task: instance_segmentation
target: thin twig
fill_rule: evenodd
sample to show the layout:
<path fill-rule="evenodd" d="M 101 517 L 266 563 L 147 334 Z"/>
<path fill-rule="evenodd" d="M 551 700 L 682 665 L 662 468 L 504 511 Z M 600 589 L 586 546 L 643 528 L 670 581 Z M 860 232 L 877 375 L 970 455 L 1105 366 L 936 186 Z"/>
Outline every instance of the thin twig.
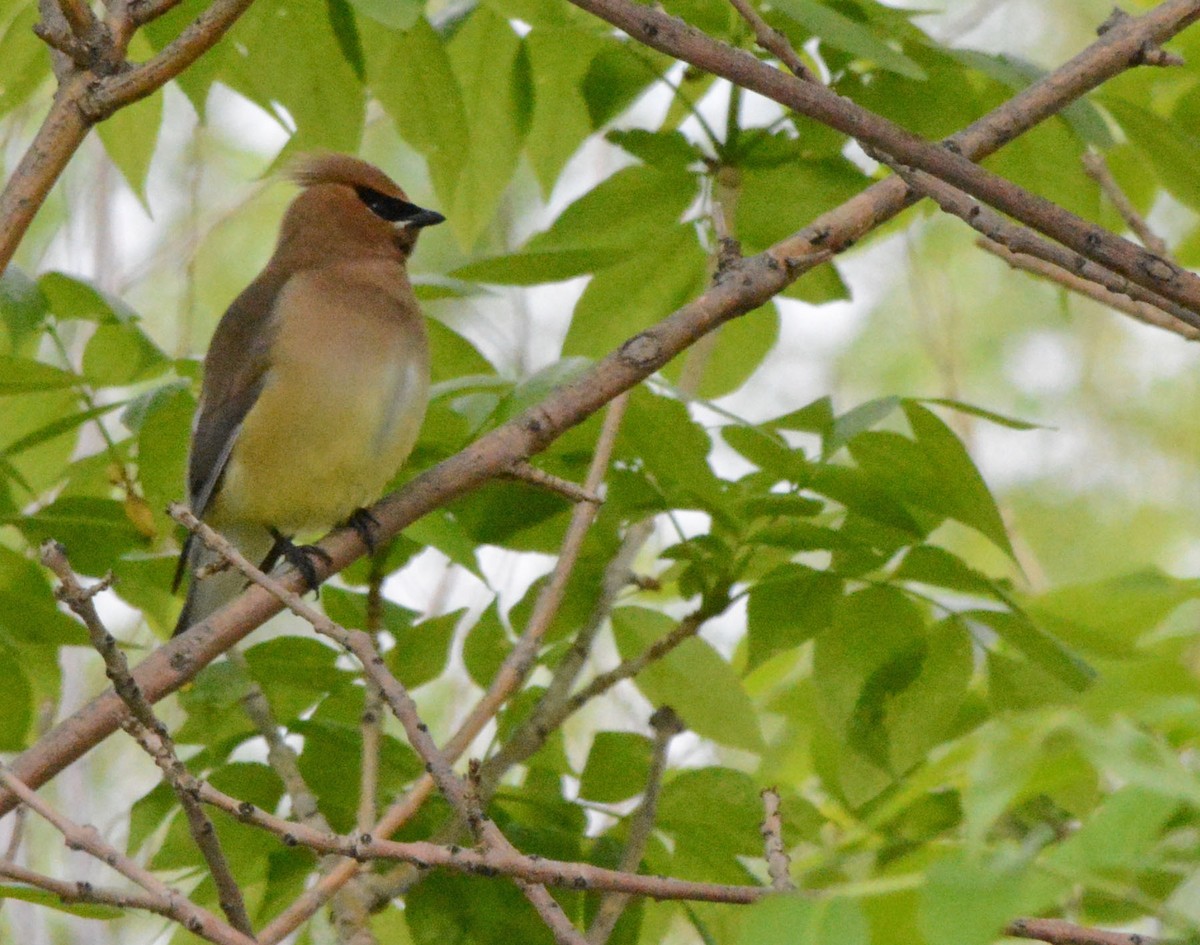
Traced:
<path fill-rule="evenodd" d="M 1147 39 L 1135 53 L 1134 64 L 1162 67 L 1170 67 L 1186 65 L 1185 61 L 1181 56 L 1164 50 L 1159 43 Z M 1114 7 L 1112 14 L 1096 29 L 1097 35 L 1103 36 L 1114 28 L 1127 22 L 1132 18 L 1119 7 Z"/>
<path fill-rule="evenodd" d="M 1010 923 L 1005 930 L 1006 936 L 1038 940 L 1056 945 L 1157 945 L 1158 939 L 1138 933 L 1118 932 L 1080 926 L 1061 919 L 1045 918 L 1019 918 Z"/>
<path fill-rule="evenodd" d="M 253 938 L 253 930 L 240 889 L 231 871 L 212 824 L 196 798 L 198 782 L 179 759 L 167 728 L 158 718 L 132 677 L 125 657 L 114 638 L 101 621 L 94 605 L 94 597 L 106 582 L 89 589 L 83 588 L 71 567 L 64 547 L 51 539 L 41 546 L 41 561 L 54 572 L 61 582 L 57 594 L 84 622 L 92 644 L 104 661 L 107 676 L 130 710 L 131 716 L 127 730 L 153 759 L 183 808 L 191 835 L 208 866 L 218 894 L 218 900 L 231 925 L 241 932 Z"/>
<path fill-rule="evenodd" d="M 764 841 L 764 856 L 773 888 L 780 892 L 795 891 L 795 886 L 790 877 L 790 859 L 787 853 L 782 834 L 782 821 L 780 797 L 776 788 L 765 788 L 761 793 L 764 806 L 764 816 L 762 826 L 762 834 Z"/>
<path fill-rule="evenodd" d="M 155 896 L 100 887 L 84 881 L 71 882 L 50 877 L 10 862 L 0 862 L 0 876 L 56 895 L 66 904 L 84 903 L 110 906 L 121 909 L 136 908 L 173 918 L 163 901 Z"/>
<path fill-rule="evenodd" d="M 670 742 L 684 730 L 683 723 L 672 709 L 663 706 L 652 714 L 650 722 L 655 734 L 651 764 L 641 803 L 631 818 L 628 835 L 617 869 L 626 873 L 636 873 L 655 824 L 658 800 L 666 768 Z M 631 898 L 627 893 L 610 893 L 604 896 L 587 932 L 588 945 L 605 945 Z"/>
<path fill-rule="evenodd" d="M 575 483 L 547 472 L 526 461 L 522 460 L 513 464 L 506 474 L 511 478 L 517 479 L 562 496 L 573 502 L 582 502 L 597 505 L 602 502 L 601 496 L 589 491 Z"/>
<path fill-rule="evenodd" d="M 426 763 L 426 767 L 440 791 L 458 815 L 466 822 L 486 849 L 509 855 L 520 856 L 500 831 L 472 802 L 472 796 L 462 779 L 454 773 L 448 760 L 437 748 L 405 687 L 390 673 L 369 634 L 363 631 L 349 631 L 304 601 L 299 594 L 255 567 L 229 542 L 202 522 L 183 506 L 175 503 L 169 513 L 188 528 L 212 550 L 224 557 L 250 580 L 277 597 L 288 609 L 308 622 L 316 631 L 349 650 L 357 657 L 366 674 L 376 682 L 386 703 L 403 727 L 413 747 Z M 587 945 L 542 884 L 513 877 L 516 883 L 553 933 L 559 945 Z"/>
<path fill-rule="evenodd" d="M 1057 265 L 1040 258 L 1023 253 L 1015 253 L 1007 247 L 981 236 L 976 242 L 977 246 L 1003 260 L 1012 267 L 1049 280 L 1069 290 L 1105 305 L 1148 325 L 1174 333 L 1187 340 L 1194 341 L 1200 339 L 1200 330 L 1173 317 L 1158 307 L 1109 290 L 1099 283 L 1078 276 Z"/>
<path fill-rule="evenodd" d="M 161 902 L 166 914 L 192 932 L 220 945 L 256 945 L 252 938 L 223 922 L 213 914 L 191 902 L 169 887 L 147 870 L 106 842 L 94 827 L 77 824 L 47 804 L 5 766 L 0 765 L 0 781 L 26 805 L 58 830 L 69 849 L 84 851 L 122 874 Z"/>
<path fill-rule="evenodd" d="M 986 237 L 1009 248 L 1012 252 L 1036 256 L 1101 285 L 1110 291 L 1127 295 L 1134 299 L 1154 306 L 1193 327 L 1200 328 L 1200 314 L 1129 281 L 1125 277 L 1079 255 L 1064 247 L 1041 238 L 1024 227 L 1014 225 L 951 185 L 932 176 L 905 166 L 880 155 L 915 192 L 930 197 L 944 211 L 958 217 Z"/>
<path fill-rule="evenodd" d="M 747 0 L 730 0 L 731 4 L 752 28 L 758 45 L 774 55 L 798 78 L 808 81 L 817 82 L 818 78 L 804 62 L 783 33 L 768 24 Z"/>
<path fill-rule="evenodd" d="M 703 607 L 682 618 L 673 630 L 639 653 L 610 670 L 597 675 L 567 701 L 565 708 L 568 715 L 578 711 L 585 704 L 613 687 L 619 682 L 632 678 L 652 663 L 662 658 L 687 640 L 695 636 L 703 625 L 714 614 L 708 607 Z"/>
<path fill-rule="evenodd" d="M 1170 253 L 1165 241 L 1153 231 L 1116 180 L 1102 155 L 1093 151 L 1083 154 L 1082 162 L 1086 173 L 1095 180 L 1125 222 L 1147 249 L 1164 258 L 1170 258 Z"/>
<path fill-rule="evenodd" d="M 299 768 L 299 760 L 295 751 L 288 745 L 266 695 L 259 684 L 252 677 L 244 654 L 235 647 L 228 652 L 228 660 L 243 676 L 247 684 L 245 693 L 241 699 L 242 709 L 267 745 L 267 763 L 279 778 L 290 801 L 292 811 L 301 822 L 317 829 L 327 831 L 332 829 L 319 808 L 315 794 L 309 787 Z"/>

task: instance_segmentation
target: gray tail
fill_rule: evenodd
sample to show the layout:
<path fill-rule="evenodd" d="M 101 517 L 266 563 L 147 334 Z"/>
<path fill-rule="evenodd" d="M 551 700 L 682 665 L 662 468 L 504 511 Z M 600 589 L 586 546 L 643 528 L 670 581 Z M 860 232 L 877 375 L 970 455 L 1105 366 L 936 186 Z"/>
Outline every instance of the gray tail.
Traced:
<path fill-rule="evenodd" d="M 186 570 L 191 576 L 186 599 L 173 633 L 174 637 L 206 618 L 239 595 L 246 585 L 246 578 L 232 566 L 199 579 L 194 576 L 197 568 L 206 568 L 219 560 L 219 556 L 197 540 L 189 539 L 181 554 L 180 571 Z M 234 544 L 248 560 L 257 564 L 265 558 L 273 544 L 273 538 L 262 526 L 254 525 L 232 526 L 223 532 L 224 536 Z"/>

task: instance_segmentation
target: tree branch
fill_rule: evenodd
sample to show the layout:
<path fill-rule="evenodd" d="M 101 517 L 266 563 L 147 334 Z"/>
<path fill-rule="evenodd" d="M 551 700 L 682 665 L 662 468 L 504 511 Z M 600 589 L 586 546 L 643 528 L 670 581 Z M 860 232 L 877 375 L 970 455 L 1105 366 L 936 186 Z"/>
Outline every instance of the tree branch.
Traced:
<path fill-rule="evenodd" d="M 254 940 L 223 922 L 211 913 L 194 904 L 105 841 L 94 827 L 79 825 L 47 804 L 5 766 L 0 765 L 0 782 L 30 808 L 54 827 L 63 837 L 69 849 L 85 851 L 140 886 L 162 904 L 163 912 L 190 931 L 219 945 L 255 945 Z"/>
<path fill-rule="evenodd" d="M 217 890 L 219 902 L 233 928 L 253 938 L 253 930 L 241 892 L 231 871 L 213 827 L 197 799 L 197 781 L 179 759 L 167 728 L 157 717 L 132 678 L 124 654 L 100 619 L 94 605 L 94 595 L 108 584 L 104 582 L 90 589 L 83 589 L 72 569 L 63 546 L 55 541 L 46 541 L 41 548 L 41 561 L 59 577 L 61 583 L 56 596 L 65 602 L 84 622 L 93 646 L 103 659 L 107 676 L 131 712 L 126 729 L 153 759 L 183 808 L 192 837 L 207 864 Z"/>
<path fill-rule="evenodd" d="M 631 818 L 628 835 L 617 869 L 625 873 L 637 873 L 656 820 L 658 799 L 667 765 L 670 742 L 685 729 L 682 722 L 670 707 L 663 707 L 653 713 L 650 722 L 655 734 L 652 759 L 641 803 Z M 605 945 L 629 902 L 629 894 L 613 892 L 604 896 L 587 932 L 588 945 Z"/>
<path fill-rule="evenodd" d="M 1129 281 L 1119 274 L 1075 254 L 1063 247 L 1038 237 L 1027 229 L 1009 223 L 998 214 L 980 205 L 963 192 L 930 175 L 896 164 L 892 168 L 918 193 L 932 198 L 942 210 L 958 217 L 990 240 L 1008 247 L 1013 252 L 1038 257 L 1102 286 L 1110 292 L 1121 294 L 1159 309 L 1164 313 L 1193 328 L 1200 328 L 1200 315 Z"/>
<path fill-rule="evenodd" d="M 91 31 L 103 48 L 89 52 L 84 44 L 60 46 L 61 31 L 48 19 L 39 35 L 72 53 L 75 62 L 68 67 L 56 60 L 55 69 L 60 81 L 50 111 L 0 195 L 0 274 L 6 269 L 34 217 L 92 126 L 122 107 L 148 95 L 175 77 L 216 44 L 253 0 L 215 0 L 179 36 L 152 59 L 122 71 L 119 67 L 131 29 L 167 12 L 176 3 L 160 1 L 138 5 L 115 36 L 107 31 L 102 39 L 95 28 Z"/>
<path fill-rule="evenodd" d="M 1156 306 L 1110 290 L 1098 283 L 1079 276 L 1053 263 L 1036 256 L 1014 252 L 1006 246 L 982 236 L 976 241 L 976 245 L 1006 262 L 1012 267 L 1049 280 L 1069 290 L 1089 298 L 1144 323 L 1176 334 L 1189 341 L 1200 340 L 1200 330 L 1175 318 Z"/>

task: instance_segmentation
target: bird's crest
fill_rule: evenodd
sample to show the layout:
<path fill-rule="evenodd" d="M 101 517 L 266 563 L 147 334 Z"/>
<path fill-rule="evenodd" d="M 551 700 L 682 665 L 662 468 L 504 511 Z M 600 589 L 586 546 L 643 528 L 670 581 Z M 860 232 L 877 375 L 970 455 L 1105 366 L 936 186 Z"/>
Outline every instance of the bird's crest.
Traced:
<path fill-rule="evenodd" d="M 390 197 L 408 200 L 402 189 L 377 167 L 365 161 L 349 155 L 327 152 L 306 155 L 298 158 L 288 171 L 288 177 L 296 183 L 304 187 L 330 183 L 346 185 L 355 188 L 366 187 Z"/>

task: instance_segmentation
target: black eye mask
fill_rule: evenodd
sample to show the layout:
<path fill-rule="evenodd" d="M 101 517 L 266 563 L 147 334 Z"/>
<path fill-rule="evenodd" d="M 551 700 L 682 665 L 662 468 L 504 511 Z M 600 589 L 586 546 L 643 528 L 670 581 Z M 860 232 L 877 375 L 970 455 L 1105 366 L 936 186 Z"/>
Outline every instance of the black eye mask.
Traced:
<path fill-rule="evenodd" d="M 417 205 L 364 186 L 357 186 L 355 190 L 358 196 L 371 212 L 384 220 L 394 223 L 403 223 L 417 227 L 435 225 L 444 221 L 444 216 L 437 212 L 425 209 Z"/>

